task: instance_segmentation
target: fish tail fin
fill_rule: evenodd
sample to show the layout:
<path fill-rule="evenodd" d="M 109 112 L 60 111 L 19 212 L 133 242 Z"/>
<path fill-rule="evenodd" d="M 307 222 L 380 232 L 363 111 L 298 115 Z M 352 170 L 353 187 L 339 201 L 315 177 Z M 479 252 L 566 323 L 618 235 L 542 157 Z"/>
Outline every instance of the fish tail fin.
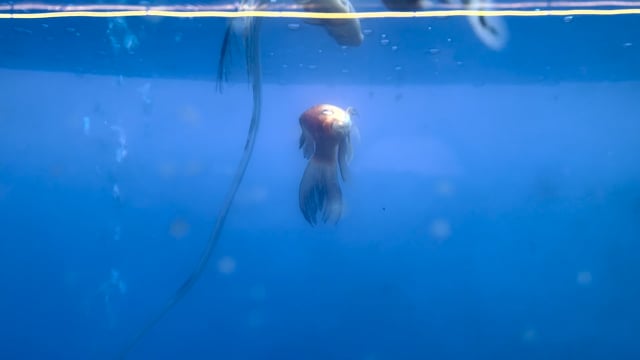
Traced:
<path fill-rule="evenodd" d="M 338 178 L 338 169 L 336 163 L 319 161 L 313 156 L 308 163 L 303 175 L 300 185 L 299 192 L 299 204 L 301 212 L 307 221 L 312 225 L 316 225 L 318 213 L 322 212 L 322 221 L 325 223 L 337 223 L 341 216 L 343 207 L 342 194 Z"/>

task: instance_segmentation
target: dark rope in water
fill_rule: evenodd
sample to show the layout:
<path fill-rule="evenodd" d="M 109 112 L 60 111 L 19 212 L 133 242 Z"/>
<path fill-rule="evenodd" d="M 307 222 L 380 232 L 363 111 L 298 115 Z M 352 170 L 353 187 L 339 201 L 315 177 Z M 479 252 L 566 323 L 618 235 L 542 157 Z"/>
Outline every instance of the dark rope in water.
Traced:
<path fill-rule="evenodd" d="M 250 124 L 242 157 L 237 166 L 234 177 L 217 217 L 215 224 L 211 232 L 207 243 L 195 268 L 161 310 L 158 314 L 145 324 L 143 328 L 137 334 L 124 348 L 119 357 L 123 360 L 135 346 L 193 287 L 204 271 L 219 240 L 225 221 L 238 189 L 242 181 L 252 155 L 259 126 L 262 100 L 261 87 L 261 74 L 258 21 L 257 17 L 248 21 L 248 31 L 245 45 L 247 69 L 251 85 L 253 100 L 253 106 Z M 225 33 L 221 53 L 220 65 L 224 66 L 224 58 L 227 54 L 231 29 L 231 24 L 229 24 Z M 221 89 L 220 83 L 223 79 L 224 70 L 218 69 L 218 89 Z"/>

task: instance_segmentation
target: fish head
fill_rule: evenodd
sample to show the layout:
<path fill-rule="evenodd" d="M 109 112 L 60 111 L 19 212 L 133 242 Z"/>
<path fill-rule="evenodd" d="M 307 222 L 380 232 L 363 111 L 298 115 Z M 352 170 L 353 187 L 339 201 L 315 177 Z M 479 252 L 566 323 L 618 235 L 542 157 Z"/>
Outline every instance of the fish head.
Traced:
<path fill-rule="evenodd" d="M 349 112 L 339 109 L 340 111 L 336 114 L 335 112 L 331 124 L 332 132 L 337 135 L 341 136 L 347 136 L 351 129 L 352 125 L 351 116 Z"/>
<path fill-rule="evenodd" d="M 310 108 L 301 115 L 300 120 L 300 124 L 304 131 L 317 141 L 325 141 L 331 139 L 331 142 L 337 141 L 349 135 L 352 125 L 351 114 L 339 107 L 328 104 L 320 104 Z"/>

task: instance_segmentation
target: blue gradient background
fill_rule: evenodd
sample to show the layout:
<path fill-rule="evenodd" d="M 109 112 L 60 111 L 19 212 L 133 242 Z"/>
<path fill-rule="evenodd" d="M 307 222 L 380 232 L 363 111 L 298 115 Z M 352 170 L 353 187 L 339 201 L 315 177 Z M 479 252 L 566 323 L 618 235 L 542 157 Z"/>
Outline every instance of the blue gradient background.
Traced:
<path fill-rule="evenodd" d="M 306 26 L 292 32 L 284 20 L 267 20 L 263 34 L 265 78 L 262 124 L 253 158 L 213 258 L 200 282 L 131 353 L 130 359 L 634 359 L 640 358 L 640 264 L 640 122 L 637 17 L 598 17 L 507 19 L 512 36 L 508 49 L 494 54 L 480 45 L 463 18 L 440 19 L 434 39 L 418 36 L 429 20 L 367 20 L 373 39 L 358 49 L 340 50 L 321 30 Z M 45 29 L 35 20 L 23 20 L 18 27 L 40 29 L 31 33 L 15 30 L 15 21 L 0 21 L 0 38 L 6 50 L 0 56 L 0 257 L 0 359 L 111 359 L 179 286 L 192 269 L 206 241 L 244 143 L 250 112 L 250 95 L 237 60 L 236 79 L 222 95 L 213 90 L 223 20 L 127 20 L 134 33 L 143 22 L 149 31 L 132 54 L 111 52 L 104 19 L 58 20 Z M 298 148 L 298 115 L 320 101 L 358 108 L 359 139 L 355 143 L 351 180 L 343 186 L 346 215 L 337 227 L 310 228 L 297 209 L 297 186 L 306 164 Z M 109 280 L 111 268 L 119 271 L 127 292 L 112 291 L 108 300 L 98 289 Z M 121 135 L 128 154 L 121 163 L 115 158 Z M 386 47 L 374 40 L 383 32 L 392 40 Z M 180 42 L 165 41 L 178 31 L 183 34 Z M 415 56 L 431 48 L 442 49 L 436 54 Z M 68 36 L 66 27 L 74 27 L 81 35 Z M 89 117 L 90 128 L 85 133 L 83 117 Z M 113 185 L 119 188 L 120 200 L 113 197 Z M 443 46 L 446 35 L 458 40 Z"/>

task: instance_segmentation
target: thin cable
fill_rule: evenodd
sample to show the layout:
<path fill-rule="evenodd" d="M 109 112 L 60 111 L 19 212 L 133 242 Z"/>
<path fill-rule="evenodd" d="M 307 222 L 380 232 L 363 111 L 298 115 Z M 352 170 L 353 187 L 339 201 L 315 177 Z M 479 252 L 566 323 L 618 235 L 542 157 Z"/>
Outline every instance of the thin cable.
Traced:
<path fill-rule="evenodd" d="M 259 126 L 260 120 L 262 99 L 261 70 L 260 57 L 258 19 L 251 19 L 249 23 L 249 31 L 246 41 L 246 60 L 250 77 L 253 100 L 253 106 L 250 124 L 245 145 L 241 159 L 237 166 L 234 177 L 217 217 L 215 224 L 211 232 L 207 243 L 195 268 L 158 314 L 145 324 L 142 328 L 123 349 L 118 358 L 123 360 L 127 355 L 137 344 L 193 287 L 204 271 L 218 242 L 227 216 L 243 178 L 252 155 Z M 227 41 L 222 46 L 228 46 Z"/>

